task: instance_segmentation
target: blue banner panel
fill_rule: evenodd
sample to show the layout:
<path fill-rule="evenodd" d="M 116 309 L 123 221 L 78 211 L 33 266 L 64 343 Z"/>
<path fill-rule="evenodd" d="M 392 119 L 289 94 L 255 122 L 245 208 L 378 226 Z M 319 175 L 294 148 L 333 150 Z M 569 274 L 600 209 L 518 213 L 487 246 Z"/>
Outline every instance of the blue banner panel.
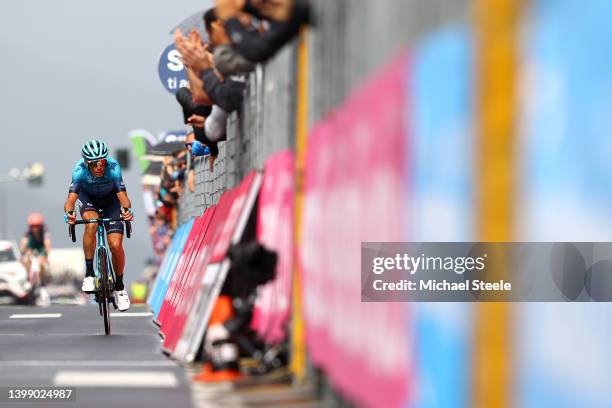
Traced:
<path fill-rule="evenodd" d="M 582 2 L 570 0 L 535 0 L 528 5 L 521 47 L 521 98 L 519 130 L 520 171 L 517 204 L 519 211 L 518 239 L 528 241 L 612 241 L 612 114 L 612 15 L 612 3 L 608 0 L 593 0 Z M 516 405 L 522 407 L 612 407 L 612 305 L 608 303 L 556 304 L 530 303 L 517 306 L 515 326 L 516 361 L 514 370 L 517 386 Z M 591 264 L 576 265 L 576 275 L 584 274 Z"/>
<path fill-rule="evenodd" d="M 178 228 L 169 247 L 166 252 L 163 262 L 161 266 L 148 302 L 150 308 L 153 313 L 153 320 L 157 319 L 165 295 L 179 259 L 194 222 L 193 218 Z"/>
<path fill-rule="evenodd" d="M 473 63 L 472 34 L 465 26 L 452 26 L 430 34 L 415 48 L 409 70 L 407 105 L 408 143 L 407 161 L 409 217 L 406 233 L 408 241 L 470 241 L 474 239 L 473 164 L 474 159 L 473 110 Z M 456 303 L 414 303 L 409 306 L 410 326 L 415 344 L 415 386 L 412 400 L 408 406 L 419 408 L 455 407 L 470 407 L 471 369 L 471 333 L 472 305 Z"/>

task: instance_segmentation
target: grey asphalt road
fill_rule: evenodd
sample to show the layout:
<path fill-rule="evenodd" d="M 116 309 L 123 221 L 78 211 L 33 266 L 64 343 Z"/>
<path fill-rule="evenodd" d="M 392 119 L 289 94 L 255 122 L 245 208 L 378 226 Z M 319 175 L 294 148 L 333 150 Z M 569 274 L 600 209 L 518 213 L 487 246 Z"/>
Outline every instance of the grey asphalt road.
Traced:
<path fill-rule="evenodd" d="M 192 405 L 189 383 L 182 368 L 166 358 L 160 351 L 160 339 L 149 315 L 136 315 L 147 312 L 144 308 L 134 306 L 126 313 L 111 317 L 112 336 L 105 336 L 102 321 L 96 305 L 67 306 L 40 308 L 16 306 L 0 306 L 0 392 L 4 394 L 0 400 L 0 407 L 48 406 L 53 407 L 188 407 Z M 6 402 L 7 387 L 75 387 L 76 402 Z"/>

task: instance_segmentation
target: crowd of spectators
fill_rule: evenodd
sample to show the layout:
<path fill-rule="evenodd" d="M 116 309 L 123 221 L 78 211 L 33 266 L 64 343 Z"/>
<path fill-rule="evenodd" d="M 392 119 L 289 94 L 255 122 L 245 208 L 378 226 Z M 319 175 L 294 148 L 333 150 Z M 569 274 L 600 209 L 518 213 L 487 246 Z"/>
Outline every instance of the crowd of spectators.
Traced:
<path fill-rule="evenodd" d="M 154 253 L 154 263 L 159 265 L 171 240 L 177 225 L 177 215 L 179 200 L 186 188 L 193 193 L 195 186 L 192 162 L 189 158 L 187 148 L 182 148 L 160 157 L 161 165 L 159 176 L 159 184 L 154 186 L 150 189 L 155 208 L 154 213 L 150 217 L 150 234 L 152 238 Z"/>
<path fill-rule="evenodd" d="M 309 22 L 309 8 L 306 0 L 216 0 L 216 6 L 203 13 L 203 17 L 207 40 L 203 40 L 199 32 L 195 29 L 186 34 L 177 29 L 175 33 L 175 45 L 183 59 L 190 85 L 178 91 L 176 97 L 183 110 L 183 119 L 185 124 L 192 126 L 193 130 L 191 151 L 192 155 L 200 155 L 209 154 L 209 165 L 212 172 L 214 161 L 218 154 L 218 144 L 226 139 L 226 127 L 228 115 L 241 108 L 245 84 L 245 76 L 255 68 L 256 64 L 265 62 L 297 35 L 301 26 Z"/>
<path fill-rule="evenodd" d="M 194 191 L 193 156 L 205 156 L 211 173 L 219 153 L 219 144 L 226 140 L 227 116 L 241 108 L 247 75 L 260 63 L 265 63 L 298 34 L 301 26 L 310 22 L 308 0 L 216 0 L 215 6 L 201 13 L 207 38 L 203 38 L 195 28 L 186 34 L 177 29 L 174 35 L 175 45 L 182 57 L 189 81 L 189 86 L 181 88 L 176 92 L 176 99 L 182 109 L 182 120 L 190 129 L 185 142 L 185 148 L 164 157 L 160 175 L 160 185 L 152 190 L 156 201 L 155 215 L 151 219 L 150 231 L 153 241 L 156 261 L 160 262 L 177 225 L 176 214 L 180 196 L 185 190 Z"/>

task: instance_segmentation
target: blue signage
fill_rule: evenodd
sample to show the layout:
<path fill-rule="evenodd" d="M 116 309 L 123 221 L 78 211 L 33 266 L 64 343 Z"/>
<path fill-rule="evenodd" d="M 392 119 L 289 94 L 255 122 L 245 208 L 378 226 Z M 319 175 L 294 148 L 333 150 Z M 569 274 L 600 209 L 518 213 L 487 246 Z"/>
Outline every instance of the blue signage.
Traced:
<path fill-rule="evenodd" d="M 160 58 L 158 66 L 159 77 L 165 89 L 174 95 L 179 88 L 188 86 L 187 74 L 180 54 L 176 49 L 174 43 L 172 43 L 164 50 Z"/>

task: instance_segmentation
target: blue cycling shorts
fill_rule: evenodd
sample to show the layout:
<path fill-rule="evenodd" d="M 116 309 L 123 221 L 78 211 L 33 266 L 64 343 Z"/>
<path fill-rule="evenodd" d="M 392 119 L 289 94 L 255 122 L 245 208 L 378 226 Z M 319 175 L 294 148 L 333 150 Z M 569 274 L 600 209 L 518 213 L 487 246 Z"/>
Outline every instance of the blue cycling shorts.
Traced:
<path fill-rule="evenodd" d="M 84 212 L 102 210 L 102 218 L 121 218 L 121 207 L 120 202 L 115 193 L 112 193 L 103 197 L 93 197 L 82 189 L 79 190 L 78 197 L 78 201 L 80 208 L 81 218 Z M 124 222 L 113 221 L 111 222 L 106 222 L 105 227 L 107 234 L 114 233 L 124 234 Z"/>

